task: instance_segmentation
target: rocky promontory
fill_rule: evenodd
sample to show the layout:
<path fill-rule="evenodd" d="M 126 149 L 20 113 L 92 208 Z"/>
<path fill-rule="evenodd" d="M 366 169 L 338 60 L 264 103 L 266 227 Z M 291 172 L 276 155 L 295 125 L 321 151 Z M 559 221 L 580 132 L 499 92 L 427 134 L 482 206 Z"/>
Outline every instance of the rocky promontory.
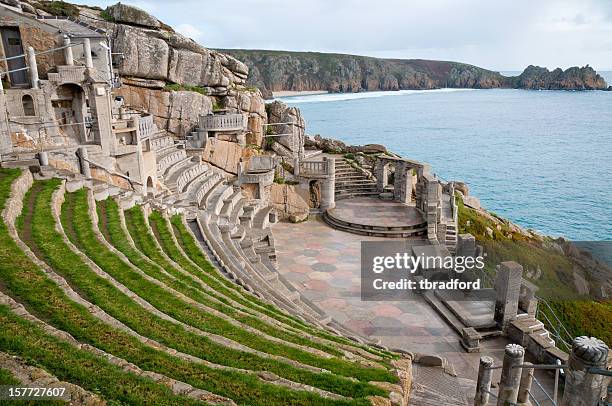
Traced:
<path fill-rule="evenodd" d="M 385 90 L 450 88 L 475 88 L 479 89 L 502 88 L 579 90 L 606 89 L 607 85 L 603 78 L 587 65 L 581 68 L 575 67 L 565 70 L 557 69 L 550 71 L 545 68 L 530 66 L 518 77 L 506 77 L 497 72 L 464 63 L 415 59 L 385 59 L 353 55 L 306 52 L 225 49 L 221 52 L 231 55 L 245 63 L 251 69 L 247 84 L 258 87 L 266 97 L 271 97 L 274 91 L 312 91 L 351 92 Z"/>

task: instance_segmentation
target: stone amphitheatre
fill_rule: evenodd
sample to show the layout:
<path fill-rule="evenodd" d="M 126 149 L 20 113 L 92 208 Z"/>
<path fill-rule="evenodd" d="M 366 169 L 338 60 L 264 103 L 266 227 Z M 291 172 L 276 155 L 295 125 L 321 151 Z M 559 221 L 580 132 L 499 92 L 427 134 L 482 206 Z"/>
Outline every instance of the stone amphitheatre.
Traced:
<path fill-rule="evenodd" d="M 405 405 L 532 404 L 543 404 L 554 383 L 554 373 L 522 364 L 564 365 L 564 392 L 559 394 L 559 405 L 594 405 L 604 394 L 607 376 L 587 371 L 606 370 L 608 347 L 598 339 L 568 337 L 570 349 L 563 351 L 535 313 L 538 304 L 517 263 L 504 261 L 497 267 L 494 302 L 460 304 L 430 292 L 411 302 L 364 302 L 359 297 L 359 242 L 397 240 L 445 255 L 473 254 L 478 249 L 472 236 L 459 233 L 456 196 L 464 185 L 436 178 L 428 164 L 397 156 L 378 144 L 352 148 L 347 154 L 328 147 L 325 140 L 308 138 L 300 112 L 279 102 L 265 103 L 259 90 L 245 86 L 249 68 L 239 60 L 195 43 L 140 9 L 119 3 L 104 10 L 62 3 L 64 16 L 36 2 L 2 1 L 0 12 L 2 43 L 2 88 L 0 92 L 0 240 L 0 385 L 66 387 L 71 404 L 177 404 L 313 405 L 317 404 Z M 542 390 L 531 384 L 534 375 Z"/>

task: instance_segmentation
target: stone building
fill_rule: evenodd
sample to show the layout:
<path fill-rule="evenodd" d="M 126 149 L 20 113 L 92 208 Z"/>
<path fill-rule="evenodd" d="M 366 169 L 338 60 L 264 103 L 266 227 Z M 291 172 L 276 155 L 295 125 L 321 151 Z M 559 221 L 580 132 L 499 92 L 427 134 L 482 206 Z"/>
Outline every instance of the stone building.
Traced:
<path fill-rule="evenodd" d="M 3 4 L 0 7 L 0 35 L 2 39 L 2 82 L 4 88 L 0 95 L 0 124 L 1 136 L 0 151 L 3 160 L 20 160 L 37 154 L 41 163 L 49 164 L 76 172 L 86 172 L 91 175 L 91 168 L 84 170 L 83 165 L 94 167 L 92 176 L 124 186 L 128 183 L 144 188 L 145 184 L 154 185 L 156 177 L 155 155 L 151 150 L 150 141 L 155 129 L 151 115 L 125 111 L 113 98 L 112 90 L 117 84 L 111 61 L 111 45 L 105 31 L 73 18 L 42 18 Z"/>

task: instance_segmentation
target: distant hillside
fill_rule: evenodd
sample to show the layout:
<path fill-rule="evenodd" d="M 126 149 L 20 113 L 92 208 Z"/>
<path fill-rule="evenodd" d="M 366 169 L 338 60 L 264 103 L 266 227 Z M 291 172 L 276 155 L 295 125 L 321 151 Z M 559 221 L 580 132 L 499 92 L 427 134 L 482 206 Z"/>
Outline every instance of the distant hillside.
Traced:
<path fill-rule="evenodd" d="M 267 97 L 271 97 L 271 92 L 287 90 L 298 91 L 323 90 L 333 92 L 353 92 L 378 90 L 429 89 L 446 87 L 457 88 L 502 88 L 557 89 L 579 90 L 592 89 L 607 89 L 607 83 L 590 66 L 571 68 L 565 71 L 558 69 L 551 72 L 544 68 L 529 66 L 519 77 L 506 77 L 497 72 L 458 62 L 423 60 L 419 59 L 384 59 L 353 55 L 307 52 L 223 49 L 221 51 L 235 57 L 248 65 L 250 72 L 247 84 L 259 87 Z"/>

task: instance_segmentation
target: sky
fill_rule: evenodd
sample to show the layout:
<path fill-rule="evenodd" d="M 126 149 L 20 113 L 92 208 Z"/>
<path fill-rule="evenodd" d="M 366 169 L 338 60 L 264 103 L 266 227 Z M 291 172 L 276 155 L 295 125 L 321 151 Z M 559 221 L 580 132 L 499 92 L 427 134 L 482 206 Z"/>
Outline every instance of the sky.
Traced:
<path fill-rule="evenodd" d="M 550 68 L 590 65 L 598 70 L 612 70 L 612 0 L 388 0 L 370 1 L 358 0 L 138 0 L 122 2 L 135 5 L 151 13 L 183 34 L 210 48 L 235 48 L 333 52 L 395 58 L 415 58 L 459 61 L 498 71 L 519 71 L 531 64 Z M 105 7 L 117 1 L 89 0 L 82 2 Z"/>

